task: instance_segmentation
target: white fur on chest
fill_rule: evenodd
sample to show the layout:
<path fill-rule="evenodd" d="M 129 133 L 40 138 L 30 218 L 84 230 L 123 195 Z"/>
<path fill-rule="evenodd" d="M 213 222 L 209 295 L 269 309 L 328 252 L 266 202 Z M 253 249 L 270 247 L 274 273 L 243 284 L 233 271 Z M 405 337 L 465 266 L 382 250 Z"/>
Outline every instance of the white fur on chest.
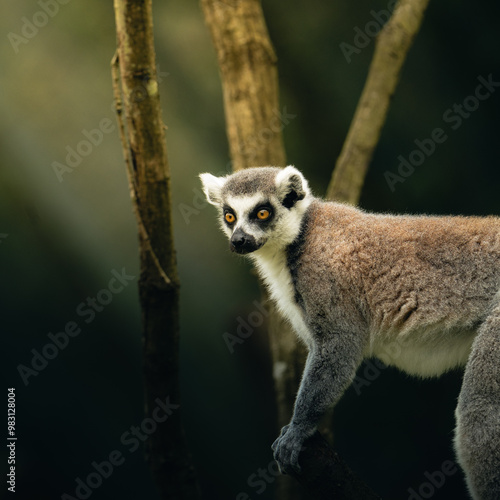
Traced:
<path fill-rule="evenodd" d="M 252 259 L 255 263 L 260 274 L 268 288 L 272 299 L 276 302 L 281 313 L 289 320 L 298 335 L 308 346 L 312 340 L 310 332 L 304 320 L 303 314 L 301 310 L 295 302 L 295 291 L 293 285 L 291 276 L 287 265 L 285 252 L 281 250 L 273 252 L 263 248 L 251 255 Z"/>

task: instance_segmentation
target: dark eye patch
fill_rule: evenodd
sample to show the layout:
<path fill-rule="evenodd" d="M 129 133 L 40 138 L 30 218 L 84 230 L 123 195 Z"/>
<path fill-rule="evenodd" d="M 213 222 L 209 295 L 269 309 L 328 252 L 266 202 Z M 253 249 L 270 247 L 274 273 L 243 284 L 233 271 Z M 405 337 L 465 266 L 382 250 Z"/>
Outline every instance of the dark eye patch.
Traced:
<path fill-rule="evenodd" d="M 263 203 L 258 205 L 251 211 L 249 215 L 249 219 L 253 222 L 257 222 L 260 226 L 267 226 L 274 218 L 274 211 L 273 206 L 269 203 Z M 271 214 L 265 219 L 263 220 L 257 216 L 262 211 L 267 211 Z"/>
<path fill-rule="evenodd" d="M 236 216 L 234 212 L 228 205 L 224 205 L 223 208 L 223 217 L 224 221 L 227 225 L 232 226 L 236 221 Z"/>

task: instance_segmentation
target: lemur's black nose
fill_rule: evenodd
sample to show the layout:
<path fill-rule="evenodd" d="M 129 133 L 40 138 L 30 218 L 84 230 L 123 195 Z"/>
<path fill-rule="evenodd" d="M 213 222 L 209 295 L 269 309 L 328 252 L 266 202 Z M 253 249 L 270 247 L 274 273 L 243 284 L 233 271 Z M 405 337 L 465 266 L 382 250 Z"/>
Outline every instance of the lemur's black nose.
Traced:
<path fill-rule="evenodd" d="M 236 249 L 241 248 L 247 243 L 247 239 L 245 234 L 244 232 L 240 230 L 236 230 L 233 234 L 231 238 L 231 243 L 235 248 Z"/>
<path fill-rule="evenodd" d="M 257 250 L 260 246 L 252 235 L 245 233 L 241 228 L 237 228 L 233 233 L 230 240 L 230 244 L 231 250 L 239 254 L 246 254 Z"/>

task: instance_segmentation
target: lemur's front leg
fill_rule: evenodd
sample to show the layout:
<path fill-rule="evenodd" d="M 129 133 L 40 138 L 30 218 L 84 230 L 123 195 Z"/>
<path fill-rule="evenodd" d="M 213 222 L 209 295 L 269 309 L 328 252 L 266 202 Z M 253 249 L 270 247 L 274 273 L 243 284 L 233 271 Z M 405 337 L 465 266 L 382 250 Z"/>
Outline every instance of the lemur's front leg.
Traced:
<path fill-rule="evenodd" d="M 362 358 L 362 340 L 353 336 L 335 333 L 313 344 L 310 350 L 295 405 L 292 419 L 290 423 L 282 429 L 279 437 L 273 444 L 274 457 L 277 462 L 282 473 L 293 471 L 300 471 L 299 460 L 299 455 L 305 440 L 314 434 L 319 420 L 329 406 L 337 402 L 345 390 L 351 383 Z"/>

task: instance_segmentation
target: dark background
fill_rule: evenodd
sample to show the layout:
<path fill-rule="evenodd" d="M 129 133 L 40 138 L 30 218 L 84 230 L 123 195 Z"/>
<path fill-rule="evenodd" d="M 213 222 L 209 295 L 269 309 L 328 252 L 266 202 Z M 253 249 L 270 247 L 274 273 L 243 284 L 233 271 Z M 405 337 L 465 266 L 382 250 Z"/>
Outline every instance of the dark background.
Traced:
<path fill-rule="evenodd" d="M 114 18 L 111 2 L 73 0 L 59 7 L 31 37 L 14 49 L 9 33 L 21 35 L 26 22 L 43 21 L 41 4 L 24 0 L 6 1 L 0 21 L 0 208 L 0 295 L 5 408 L 8 386 L 17 388 L 17 498 L 44 500 L 75 494 L 76 478 L 84 479 L 116 449 L 126 458 L 89 498 L 159 499 L 141 452 L 123 444 L 120 436 L 142 422 L 141 342 L 137 287 L 135 279 L 88 323 L 78 312 L 78 305 L 107 288 L 113 270 L 138 275 L 137 235 L 116 125 L 60 183 L 52 162 L 66 163 L 67 146 L 74 148 L 105 119 L 113 121 L 110 61 L 115 49 Z M 223 333 L 235 333 L 241 318 L 248 319 L 260 294 L 247 262 L 231 255 L 217 225 L 214 209 L 200 205 L 199 172 L 223 173 L 229 163 L 218 68 L 198 3 L 176 0 L 155 3 L 155 34 L 174 199 L 175 234 L 182 288 L 182 409 L 187 435 L 207 499 L 235 499 L 241 491 L 253 499 L 271 499 L 274 480 L 270 445 L 276 436 L 269 362 L 264 333 L 260 328 L 231 354 L 223 340 Z M 366 210 L 413 213 L 462 214 L 500 214 L 497 142 L 500 90 L 491 94 L 455 131 L 443 119 L 444 112 L 474 93 L 480 75 L 500 82 L 499 3 L 491 0 L 472 5 L 443 0 L 431 3 L 421 30 L 410 53 L 359 203 Z M 361 92 L 374 46 L 373 38 L 348 63 L 339 44 L 354 44 L 355 28 L 362 30 L 388 2 L 378 1 L 289 3 L 265 0 L 264 11 L 279 60 L 282 108 L 295 116 L 284 129 L 288 161 L 303 171 L 317 195 L 323 195 Z M 461 471 L 447 476 L 444 485 L 432 486 L 428 477 L 454 457 L 452 446 L 455 406 L 462 374 L 453 372 L 437 380 L 416 380 L 390 369 L 374 372 L 362 367 L 359 374 L 369 384 L 348 390 L 335 413 L 334 433 L 337 451 L 384 499 L 407 499 L 411 487 L 425 498 L 466 499 Z M 19 365 L 30 366 L 33 348 L 40 352 L 49 341 L 47 334 L 62 331 L 68 321 L 75 321 L 83 330 L 25 386 L 18 372 Z M 449 136 L 405 181 L 390 189 L 384 173 L 397 173 L 399 154 L 406 158 L 438 126 Z M 268 482 L 251 481 L 260 468 L 271 470 Z"/>

